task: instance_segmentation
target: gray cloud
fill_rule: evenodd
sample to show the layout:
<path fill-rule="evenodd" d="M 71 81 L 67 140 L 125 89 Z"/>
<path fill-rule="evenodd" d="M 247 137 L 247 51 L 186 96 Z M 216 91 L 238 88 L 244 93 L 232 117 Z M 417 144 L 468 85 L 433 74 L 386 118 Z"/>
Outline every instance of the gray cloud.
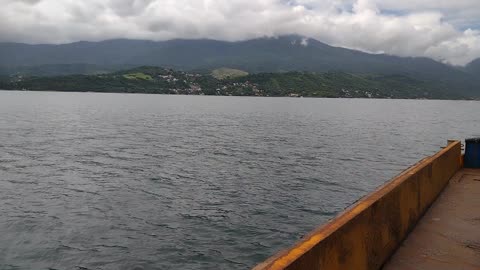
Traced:
<path fill-rule="evenodd" d="M 480 56 L 480 0 L 401 0 L 325 0 L 321 1 L 305 0 L 104 0 L 0 0 L 0 41 L 9 41 L 35 43 L 61 43 L 82 40 L 101 40 L 113 38 L 127 38 L 161 40 L 176 38 L 209 38 L 225 40 L 238 40 L 266 36 L 274 36 L 294 33 L 312 37 L 331 44 L 376 53 L 381 52 L 404 56 L 425 56 L 458 65 L 463 65 Z"/>

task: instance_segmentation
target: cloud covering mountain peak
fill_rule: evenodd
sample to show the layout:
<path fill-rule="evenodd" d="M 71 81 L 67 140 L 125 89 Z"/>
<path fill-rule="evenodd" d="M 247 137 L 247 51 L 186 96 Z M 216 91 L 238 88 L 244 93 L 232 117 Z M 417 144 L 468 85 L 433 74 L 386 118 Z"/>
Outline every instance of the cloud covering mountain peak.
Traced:
<path fill-rule="evenodd" d="M 8 41 L 34 43 L 62 43 L 83 40 L 95 41 L 116 38 L 163 40 L 178 38 L 205 38 L 235 41 L 267 36 L 275 36 L 293 34 L 312 37 L 330 44 L 375 53 L 385 53 L 403 56 L 425 56 L 456 65 L 464 65 L 476 58 L 480 57 L 480 1 L 474 0 L 441 1 L 425 0 L 420 1 L 368 0 L 326 0 L 322 1 L 304 0 L 257 0 L 253 1 L 237 0 L 111 0 L 0 0 L 0 41 Z"/>

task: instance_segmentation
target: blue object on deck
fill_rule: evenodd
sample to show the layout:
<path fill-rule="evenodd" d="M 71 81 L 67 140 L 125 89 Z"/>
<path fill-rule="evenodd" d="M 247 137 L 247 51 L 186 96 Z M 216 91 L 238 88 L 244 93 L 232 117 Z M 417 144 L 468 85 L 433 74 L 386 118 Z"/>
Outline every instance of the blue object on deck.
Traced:
<path fill-rule="evenodd" d="M 467 139 L 465 140 L 466 146 L 464 160 L 464 167 L 469 168 L 480 168 L 480 138 L 470 138 L 472 139 Z"/>

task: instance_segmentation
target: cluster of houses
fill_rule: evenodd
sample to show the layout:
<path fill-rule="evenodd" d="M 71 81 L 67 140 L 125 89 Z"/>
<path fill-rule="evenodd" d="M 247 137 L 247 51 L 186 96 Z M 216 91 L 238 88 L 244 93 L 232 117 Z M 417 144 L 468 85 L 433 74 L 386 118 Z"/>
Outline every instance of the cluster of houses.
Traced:
<path fill-rule="evenodd" d="M 265 95 L 263 90 L 258 88 L 257 84 L 248 81 L 244 82 L 225 82 L 226 84 L 216 89 L 217 95 L 237 95 L 242 92 L 247 93 L 249 93 L 249 95 L 259 96 L 263 96 Z"/>
<path fill-rule="evenodd" d="M 201 86 L 197 84 L 189 84 L 191 85 L 187 88 L 170 88 L 169 91 L 173 94 L 192 95 L 201 95 L 203 94 Z"/>
<path fill-rule="evenodd" d="M 354 90 L 346 89 L 342 88 L 341 91 L 342 97 L 349 98 L 357 97 L 361 96 L 370 98 L 381 97 L 377 89 L 370 90 L 360 90 L 356 89 Z"/>
<path fill-rule="evenodd" d="M 167 74 L 169 75 L 158 75 L 158 77 L 168 82 L 176 82 L 180 79 L 175 78 L 172 74 Z"/>
<path fill-rule="evenodd" d="M 175 72 L 167 70 L 167 72 L 156 76 L 158 79 L 172 84 L 173 87 L 168 90 L 173 94 L 196 95 L 201 95 L 205 94 L 204 90 L 201 85 L 197 79 L 205 75 L 194 73 L 179 72 Z M 248 81 L 244 82 L 218 81 L 218 84 L 215 90 L 215 95 L 238 95 L 242 93 L 248 93 L 248 95 L 261 96 L 265 95 L 263 90 L 259 88 L 257 84 Z"/>

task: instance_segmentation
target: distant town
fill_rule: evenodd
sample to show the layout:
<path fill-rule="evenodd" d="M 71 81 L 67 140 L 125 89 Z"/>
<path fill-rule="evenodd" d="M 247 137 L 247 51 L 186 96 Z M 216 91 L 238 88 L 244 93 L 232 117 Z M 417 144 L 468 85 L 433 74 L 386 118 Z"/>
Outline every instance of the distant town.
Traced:
<path fill-rule="evenodd" d="M 0 89 L 13 90 L 103 92 L 140 93 L 195 95 L 250 96 L 318 97 L 339 98 L 396 98 L 419 99 L 469 99 L 439 85 L 414 79 L 404 75 L 386 75 L 356 74 L 341 72 L 328 72 L 324 73 L 304 72 L 264 73 L 249 74 L 244 71 L 227 68 L 218 69 L 207 73 L 179 71 L 165 68 L 145 66 L 118 72 L 84 75 L 46 76 L 32 76 L 17 74 L 11 76 L 0 78 Z"/>

